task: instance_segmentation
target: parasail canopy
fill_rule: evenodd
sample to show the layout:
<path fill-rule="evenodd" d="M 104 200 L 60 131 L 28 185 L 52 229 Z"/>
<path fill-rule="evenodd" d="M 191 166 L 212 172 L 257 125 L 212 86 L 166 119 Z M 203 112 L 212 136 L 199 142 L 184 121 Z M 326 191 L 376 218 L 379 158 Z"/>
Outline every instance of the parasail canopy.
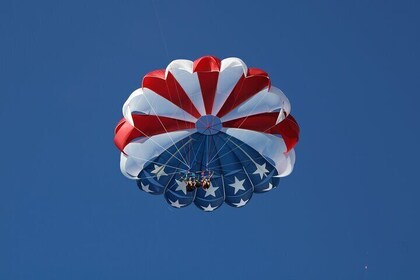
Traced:
<path fill-rule="evenodd" d="M 203 211 L 213 211 L 225 203 L 234 207 L 241 207 L 248 203 L 254 193 L 266 192 L 278 186 L 280 178 L 288 175 L 292 172 L 295 161 L 294 148 L 299 138 L 299 127 L 296 121 L 290 114 L 290 102 L 281 90 L 271 85 L 270 79 L 267 73 L 257 68 L 248 68 L 240 58 L 228 58 L 221 60 L 212 56 L 204 56 L 194 61 L 184 60 L 174 60 L 164 69 L 149 72 L 143 79 L 142 87 L 132 93 L 123 106 L 123 119 L 116 125 L 114 142 L 121 152 L 120 164 L 122 173 L 129 178 L 136 180 L 140 189 L 151 194 L 163 194 L 169 204 L 177 209 L 193 203 Z"/>

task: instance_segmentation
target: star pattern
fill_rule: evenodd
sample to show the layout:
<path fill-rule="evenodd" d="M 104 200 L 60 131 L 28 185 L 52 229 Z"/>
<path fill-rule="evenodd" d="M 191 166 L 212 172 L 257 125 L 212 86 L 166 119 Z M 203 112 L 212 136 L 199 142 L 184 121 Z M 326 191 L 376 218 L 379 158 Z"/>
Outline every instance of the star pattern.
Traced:
<path fill-rule="evenodd" d="M 216 205 L 216 207 L 212 207 L 211 204 L 207 204 L 209 205 L 207 207 L 201 206 L 202 209 L 207 212 L 215 210 L 217 207 Z"/>
<path fill-rule="evenodd" d="M 260 177 L 261 180 L 264 176 L 268 176 L 267 175 L 266 173 L 270 172 L 266 169 L 266 163 L 265 163 L 261 165 L 260 165 L 256 163 L 255 164 L 256 170 L 253 174 L 257 175 L 257 173 Z"/>
<path fill-rule="evenodd" d="M 240 190 L 245 190 L 244 186 L 243 185 L 243 184 L 245 180 L 246 179 L 240 180 L 238 180 L 238 179 L 235 175 L 234 179 L 235 177 L 235 182 L 231 184 L 228 185 L 235 189 L 234 194 L 235 194 Z"/>
<path fill-rule="evenodd" d="M 241 198 L 239 203 L 231 203 L 234 205 L 239 208 L 240 207 L 244 206 L 249 200 L 249 199 L 244 201 L 242 198 Z"/>
<path fill-rule="evenodd" d="M 180 181 L 176 179 L 175 180 L 177 185 L 178 185 L 176 189 L 176 191 L 182 191 L 186 196 L 187 192 L 186 183 L 184 181 Z"/>
<path fill-rule="evenodd" d="M 212 185 L 211 183 L 208 189 L 205 189 L 205 197 L 209 196 L 210 195 L 214 197 L 216 197 L 216 196 L 215 192 L 220 188 L 218 187 L 213 187 L 213 183 Z"/>
<path fill-rule="evenodd" d="M 169 200 L 172 207 L 179 208 L 180 208 L 186 205 L 187 204 L 181 204 L 180 205 L 179 200 L 174 201 L 176 202 Z"/>
<path fill-rule="evenodd" d="M 154 192 L 150 190 L 149 187 L 151 185 L 147 184 L 148 185 L 143 184 L 143 182 L 141 182 L 141 186 L 142 190 L 148 193 L 152 193 Z"/>
<path fill-rule="evenodd" d="M 161 166 L 154 164 L 154 168 L 155 168 L 151 173 L 156 175 L 157 179 L 158 180 L 159 180 L 161 176 L 165 176 L 169 175 L 164 171 L 165 166 L 163 165 Z"/>

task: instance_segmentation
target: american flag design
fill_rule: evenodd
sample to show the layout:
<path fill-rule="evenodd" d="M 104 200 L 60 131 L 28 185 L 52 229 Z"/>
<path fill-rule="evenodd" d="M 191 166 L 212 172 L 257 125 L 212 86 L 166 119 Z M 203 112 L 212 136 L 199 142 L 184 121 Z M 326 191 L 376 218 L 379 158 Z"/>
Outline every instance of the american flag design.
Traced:
<path fill-rule="evenodd" d="M 145 192 L 155 195 L 163 194 L 166 200 L 172 207 L 179 208 L 185 207 L 193 203 L 202 211 L 212 211 L 218 208 L 224 203 L 233 207 L 242 207 L 250 201 L 254 193 L 265 193 L 277 187 L 281 178 L 291 174 L 295 161 L 295 153 L 294 148 L 299 138 L 299 126 L 290 113 L 290 102 L 281 90 L 271 85 L 270 79 L 267 73 L 257 68 L 248 68 L 240 58 L 228 58 L 221 60 L 213 56 L 204 56 L 194 61 L 186 60 L 174 60 L 164 69 L 153 71 L 144 76 L 141 87 L 132 93 L 123 106 L 123 119 L 116 125 L 114 142 L 121 152 L 120 167 L 125 176 L 136 181 L 139 188 Z M 206 173 L 211 184 L 206 188 L 197 187 L 193 190 L 188 190 L 186 177 L 191 176 L 199 178 Z"/>

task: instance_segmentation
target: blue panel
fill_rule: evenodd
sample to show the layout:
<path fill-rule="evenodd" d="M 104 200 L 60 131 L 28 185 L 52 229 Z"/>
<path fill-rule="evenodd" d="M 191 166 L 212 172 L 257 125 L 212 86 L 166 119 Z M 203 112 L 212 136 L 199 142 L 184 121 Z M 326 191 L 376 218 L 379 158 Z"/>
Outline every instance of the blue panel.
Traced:
<path fill-rule="evenodd" d="M 168 203 L 175 207 L 183 207 L 193 203 L 202 210 L 210 211 L 219 207 L 225 202 L 232 207 L 240 207 L 246 204 L 251 198 L 254 192 L 265 192 L 278 186 L 280 178 L 274 177 L 278 173 L 273 165 L 254 149 L 242 142 L 222 132 L 209 135 L 196 133 L 172 146 L 166 151 L 146 164 L 144 169 L 139 173 L 138 187 L 152 194 L 164 194 Z M 189 192 L 183 179 L 187 173 L 199 180 L 201 173 L 212 174 L 211 185 L 209 189 L 198 188 Z"/>

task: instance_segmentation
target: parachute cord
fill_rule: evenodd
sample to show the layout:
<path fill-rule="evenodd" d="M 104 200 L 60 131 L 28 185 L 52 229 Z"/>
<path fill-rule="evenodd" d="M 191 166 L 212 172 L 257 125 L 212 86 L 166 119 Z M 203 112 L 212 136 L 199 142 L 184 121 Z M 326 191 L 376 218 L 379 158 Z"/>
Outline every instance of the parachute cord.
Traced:
<path fill-rule="evenodd" d="M 287 118 L 288 116 L 289 115 L 284 112 L 282 113 L 282 111 L 281 110 L 283 110 L 283 107 L 281 108 L 279 115 L 280 113 L 284 114 L 283 115 L 284 119 L 283 119 L 278 123 L 276 125 L 276 123 L 265 130 L 264 129 L 263 133 L 267 133 L 266 132 L 271 130 L 272 128 L 276 126 L 281 122 Z M 284 107 L 284 101 L 283 103 L 282 107 L 283 105 Z"/>
<path fill-rule="evenodd" d="M 238 129 L 243 125 L 248 118 L 248 117 L 252 115 L 252 113 L 259 104 L 264 100 L 267 95 L 264 95 L 253 107 L 251 111 L 244 119 L 239 125 L 240 126 L 236 127 Z M 226 141 L 213 157 L 210 159 L 210 163 L 211 163 L 221 150 L 227 143 L 227 141 Z M 228 135 L 228 140 L 233 137 L 232 135 Z M 230 150 L 229 152 L 226 153 L 230 153 Z"/>
<path fill-rule="evenodd" d="M 155 176 L 146 176 L 136 179 L 137 180 L 152 179 L 157 177 Z M 172 173 L 167 173 L 167 175 L 172 175 L 173 178 L 173 175 L 178 174 L 180 173 L 178 172 L 170 172 Z M 170 182 L 172 179 L 171 177 Z"/>
<path fill-rule="evenodd" d="M 158 27 L 161 37 L 168 60 L 170 60 L 169 55 L 169 53 L 167 45 L 163 31 L 161 27 L 161 24 L 157 8 L 154 0 L 152 0 L 152 3 L 154 10 Z M 160 119 L 154 108 L 147 99 L 145 95 L 147 101 L 157 117 L 159 121 L 165 130 L 166 133 L 178 151 L 185 164 L 190 168 L 190 166 L 187 161 L 179 151 L 177 146 L 174 142 L 172 138 Z M 178 130 L 180 130 L 179 124 L 177 122 Z M 184 110 L 184 120 L 186 119 L 185 112 Z M 187 136 L 191 139 L 191 135 Z M 179 93 L 178 95 L 178 100 L 179 98 Z M 177 90 L 176 86 L 175 87 Z"/>
<path fill-rule="evenodd" d="M 223 174 L 222 173 L 221 177 L 223 192 L 223 201 L 225 201 L 226 197 L 226 192 L 224 182 Z"/>
<path fill-rule="evenodd" d="M 211 136 L 211 140 L 213 140 L 213 145 L 210 153 L 209 154 L 213 155 L 217 150 L 217 146 L 221 146 L 217 144 L 220 144 L 218 143 L 224 142 L 224 140 L 216 134 L 212 138 Z M 209 162 L 210 165 L 213 162 Z M 212 125 L 213 127 L 213 124 Z"/>
<path fill-rule="evenodd" d="M 208 139 L 209 141 L 209 137 L 210 136 L 206 135 L 206 151 L 205 149 L 206 153 L 206 170 L 208 169 L 209 163 L 209 143 Z"/>
<path fill-rule="evenodd" d="M 163 31 L 159 15 L 155 0 L 152 0 L 152 4 L 153 6 L 158 27 L 163 44 L 166 54 L 168 60 L 170 60 L 170 59 L 167 42 Z M 178 88 L 175 84 L 176 93 L 177 91 L 178 101 L 180 102 L 182 111 L 183 111 L 184 119 L 186 119 L 186 114 L 184 109 L 183 108 L 182 102 L 178 91 Z M 190 154 L 187 155 L 187 161 L 181 154 L 181 156 L 185 162 L 186 161 L 188 166 L 192 165 L 194 163 L 190 161 Z M 191 139 L 192 135 L 187 136 Z M 178 129 L 179 131 L 179 125 L 177 122 Z M 191 107 L 193 106 L 195 105 L 191 105 Z"/>
<path fill-rule="evenodd" d="M 146 95 L 143 95 L 145 98 L 150 107 L 151 108 L 158 119 L 160 123 L 164 129 L 167 135 L 177 150 L 177 154 L 178 152 L 180 156 L 183 160 L 183 163 L 190 168 L 189 164 L 187 162 L 178 148 L 176 143 L 175 143 L 173 139 L 170 135 L 168 131 L 161 120 L 159 116 L 152 105 L 149 101 Z M 191 142 L 191 137 L 190 140 Z M 167 150 L 166 148 L 165 150 Z"/>
<path fill-rule="evenodd" d="M 163 44 L 167 57 L 168 61 L 169 59 L 169 53 L 166 40 L 162 29 L 161 26 L 161 24 L 159 16 L 156 5 L 155 4 L 155 0 L 152 0 L 152 3 L 154 10 L 158 27 L 161 37 Z"/>
<path fill-rule="evenodd" d="M 150 161 L 150 160 L 139 157 L 133 156 L 129 156 L 130 158 L 139 159 L 137 160 L 142 160 L 148 163 L 152 163 L 155 164 L 160 165 L 163 163 L 155 161 Z M 187 169 L 179 167 L 179 164 L 178 167 L 170 165 L 165 164 L 165 165 L 163 166 L 168 167 L 178 170 L 184 171 L 188 171 Z M 153 176 L 151 177 L 155 177 L 157 176 Z M 182 163 L 181 161 L 180 163 Z"/>
<path fill-rule="evenodd" d="M 174 81 L 174 85 L 177 93 L 179 104 L 180 102 L 181 108 L 181 109 L 183 113 L 184 121 L 186 118 L 186 113 L 184 109 L 183 110 L 184 106 L 182 103 L 182 101 L 180 97 L 177 85 L 176 84 L 175 85 L 176 81 Z M 190 169 L 191 167 L 192 162 L 188 161 L 190 160 L 187 156 L 188 160 L 187 160 L 181 155 L 182 159 L 183 157 L 184 161 L 186 161 Z M 177 121 L 177 125 L 179 131 L 180 129 L 179 124 Z M 192 137 L 192 134 L 188 136 L 190 139 L 191 141 Z M 169 93 L 169 88 L 166 82 L 167 89 Z"/>
<path fill-rule="evenodd" d="M 173 173 L 173 175 L 172 175 L 170 180 L 169 180 L 165 186 L 163 193 L 165 194 L 168 187 L 171 182 L 172 182 L 174 178 L 177 173 Z"/>
<path fill-rule="evenodd" d="M 189 165 L 182 161 L 182 160 L 175 156 L 176 153 L 174 154 L 170 152 L 168 152 L 170 151 L 161 145 L 156 141 L 150 136 L 149 136 L 145 133 L 136 127 L 134 125 L 133 129 L 134 128 L 154 143 L 158 146 L 160 147 L 170 154 L 179 161 L 184 164 L 188 167 L 189 167 Z"/>

